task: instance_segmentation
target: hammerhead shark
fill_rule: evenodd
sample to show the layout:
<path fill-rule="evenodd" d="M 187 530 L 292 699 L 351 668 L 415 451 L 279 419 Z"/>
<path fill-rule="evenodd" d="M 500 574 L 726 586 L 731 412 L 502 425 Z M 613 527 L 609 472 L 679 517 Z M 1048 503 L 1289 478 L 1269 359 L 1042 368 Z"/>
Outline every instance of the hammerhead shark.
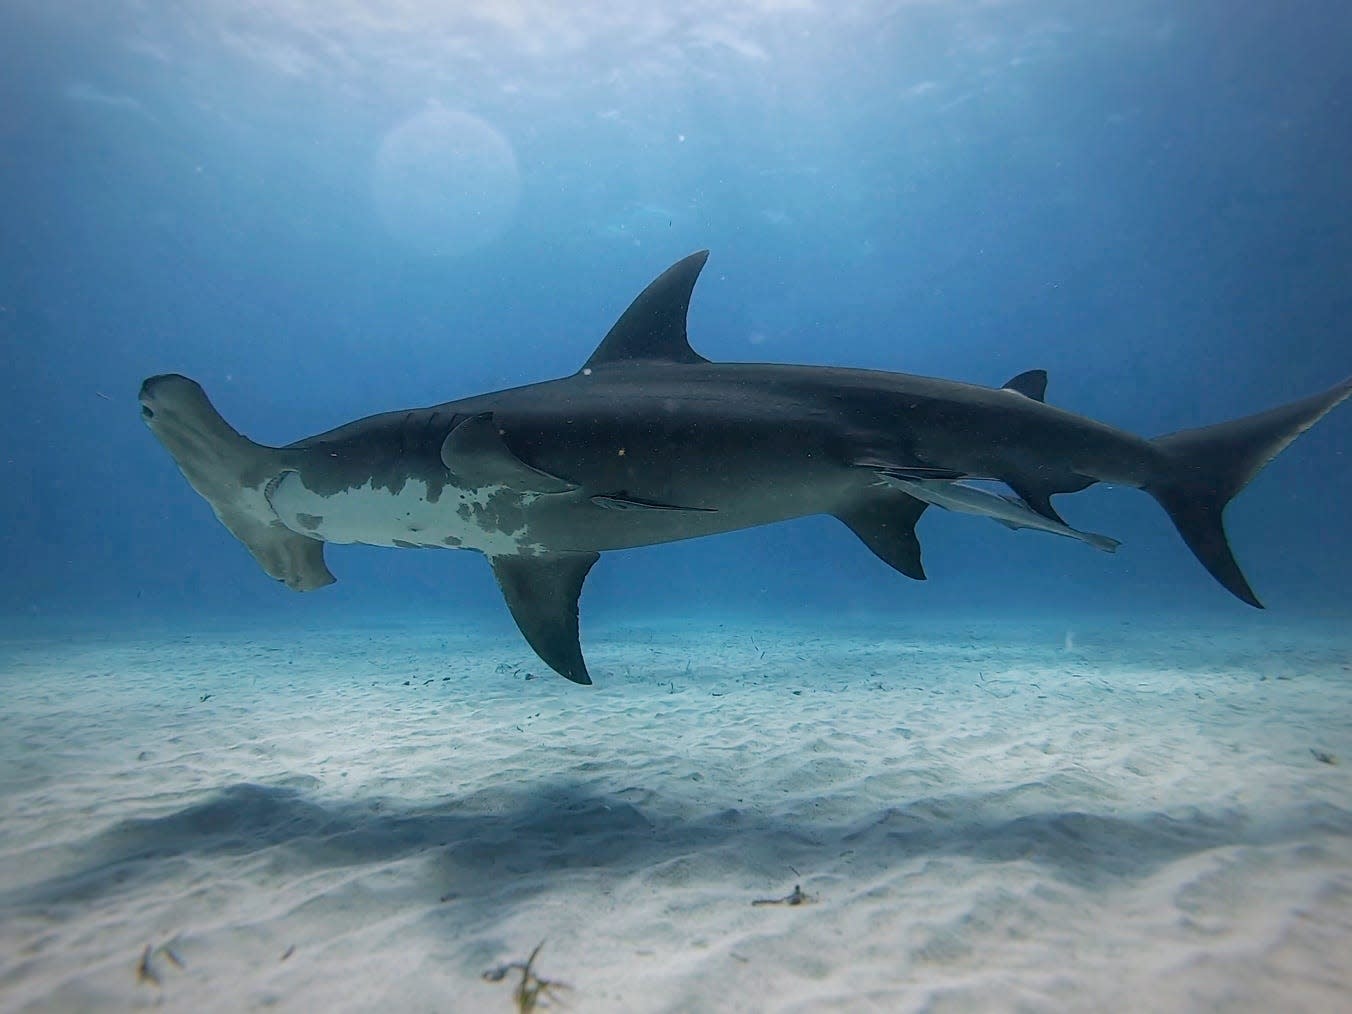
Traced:
<path fill-rule="evenodd" d="M 1225 507 L 1275 455 L 1352 393 L 1352 378 L 1315 395 L 1246 418 L 1146 439 L 1045 403 L 1046 373 L 1029 370 L 997 388 L 896 373 L 847 368 L 710 362 L 693 350 L 687 338 L 686 315 L 707 250 L 670 266 L 633 301 L 579 371 L 568 377 L 420 408 L 371 416 L 280 448 L 255 444 L 226 423 L 197 383 L 176 373 L 150 377 L 140 389 L 141 416 L 194 488 L 269 575 L 298 591 L 313 590 L 335 581 L 324 560 L 324 543 L 475 549 L 487 557 L 513 617 L 531 647 L 554 671 L 579 684 L 592 682 L 579 644 L 578 601 L 585 578 L 601 552 L 689 539 L 818 514 L 834 515 L 883 561 L 911 579 L 925 579 L 915 525 L 931 503 L 1086 540 L 1105 549 L 1115 541 L 1070 529 L 1050 499 L 1103 482 L 1143 489 L 1158 500 L 1197 559 L 1233 596 L 1262 608 L 1231 552 L 1221 519 Z M 1012 498 L 980 491 L 963 480 L 995 480 L 1010 488 Z"/>

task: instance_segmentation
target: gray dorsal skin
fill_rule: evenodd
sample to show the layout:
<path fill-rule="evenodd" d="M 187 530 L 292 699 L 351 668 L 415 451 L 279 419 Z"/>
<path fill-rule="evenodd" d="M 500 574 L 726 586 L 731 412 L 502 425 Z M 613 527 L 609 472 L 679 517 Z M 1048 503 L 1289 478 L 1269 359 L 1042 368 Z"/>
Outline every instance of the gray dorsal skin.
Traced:
<path fill-rule="evenodd" d="M 834 515 L 882 560 L 909 578 L 925 579 L 916 526 L 937 486 L 976 477 L 1004 482 L 1021 501 L 987 495 L 964 505 L 1003 522 L 1106 543 L 1113 541 L 1069 528 L 1051 505 L 1051 497 L 1103 481 L 1146 490 L 1162 505 L 1197 558 L 1221 584 L 1246 603 L 1259 604 L 1232 555 L 1222 524 L 1223 509 L 1268 461 L 1352 392 L 1352 378 L 1318 395 L 1249 417 L 1149 440 L 1044 403 L 1046 374 L 1029 370 L 999 389 L 919 376 L 847 368 L 710 362 L 691 350 L 686 333 L 686 310 L 707 254 L 700 251 L 670 267 L 631 304 L 578 373 L 562 379 L 366 418 L 276 449 L 251 442 L 226 424 L 196 383 L 176 374 L 149 378 L 139 393 L 143 417 L 192 485 L 269 574 L 300 591 L 331 583 L 323 543 L 473 549 L 488 557 L 508 606 L 531 647 L 556 671 L 577 682 L 591 681 L 578 642 L 578 598 L 587 573 L 601 552 L 696 538 L 816 514 Z"/>
<path fill-rule="evenodd" d="M 1041 369 L 1027 371 L 1012 378 L 1003 385 L 1003 389 L 1016 392 L 1039 402 L 1044 402 L 1048 379 L 1046 371 Z"/>

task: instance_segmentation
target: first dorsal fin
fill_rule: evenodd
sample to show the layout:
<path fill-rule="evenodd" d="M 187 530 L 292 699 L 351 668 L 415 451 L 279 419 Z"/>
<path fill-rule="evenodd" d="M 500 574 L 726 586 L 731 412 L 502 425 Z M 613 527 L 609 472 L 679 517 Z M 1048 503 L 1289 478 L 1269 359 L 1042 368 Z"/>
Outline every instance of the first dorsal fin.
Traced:
<path fill-rule="evenodd" d="M 1012 378 L 1003 385 L 1003 389 L 1010 390 L 1039 402 L 1044 402 L 1048 378 L 1046 371 L 1038 369 L 1024 372 Z"/>
<path fill-rule="evenodd" d="M 643 361 L 693 364 L 708 362 L 690 347 L 687 336 L 686 319 L 694 285 L 708 257 L 708 250 L 692 254 L 673 265 L 645 288 L 614 325 L 584 365 L 584 371 L 623 361 Z"/>

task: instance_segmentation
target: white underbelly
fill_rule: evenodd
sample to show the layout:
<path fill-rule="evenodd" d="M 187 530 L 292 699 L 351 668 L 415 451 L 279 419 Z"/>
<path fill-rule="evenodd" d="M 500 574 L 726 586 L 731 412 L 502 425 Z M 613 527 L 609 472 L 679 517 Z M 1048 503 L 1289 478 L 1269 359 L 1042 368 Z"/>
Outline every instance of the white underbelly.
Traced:
<path fill-rule="evenodd" d="M 539 495 L 519 493 L 500 486 L 466 489 L 447 484 L 435 501 L 429 500 L 427 484 L 411 478 L 396 492 L 369 484 L 322 495 L 309 489 L 298 472 L 287 472 L 271 483 L 266 497 L 278 520 L 297 533 L 328 542 L 403 548 L 460 548 L 477 550 L 489 555 L 530 555 L 545 551 L 530 538 L 526 521 L 528 507 Z"/>

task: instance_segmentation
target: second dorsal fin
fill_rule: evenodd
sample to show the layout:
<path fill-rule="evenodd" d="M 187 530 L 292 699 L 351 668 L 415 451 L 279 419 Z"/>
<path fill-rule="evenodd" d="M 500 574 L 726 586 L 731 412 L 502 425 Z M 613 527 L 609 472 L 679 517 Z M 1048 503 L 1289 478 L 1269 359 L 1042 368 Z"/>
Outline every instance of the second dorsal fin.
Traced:
<path fill-rule="evenodd" d="M 584 371 L 624 361 L 643 361 L 693 364 L 708 362 L 690 347 L 687 336 L 686 317 L 694 285 L 708 257 L 708 251 L 699 251 L 674 264 L 645 288 L 614 325 L 584 365 Z"/>
<path fill-rule="evenodd" d="M 1012 378 L 1003 385 L 1003 389 L 1010 390 L 1039 402 L 1044 402 L 1048 379 L 1046 371 L 1041 369 L 1027 371 Z"/>

